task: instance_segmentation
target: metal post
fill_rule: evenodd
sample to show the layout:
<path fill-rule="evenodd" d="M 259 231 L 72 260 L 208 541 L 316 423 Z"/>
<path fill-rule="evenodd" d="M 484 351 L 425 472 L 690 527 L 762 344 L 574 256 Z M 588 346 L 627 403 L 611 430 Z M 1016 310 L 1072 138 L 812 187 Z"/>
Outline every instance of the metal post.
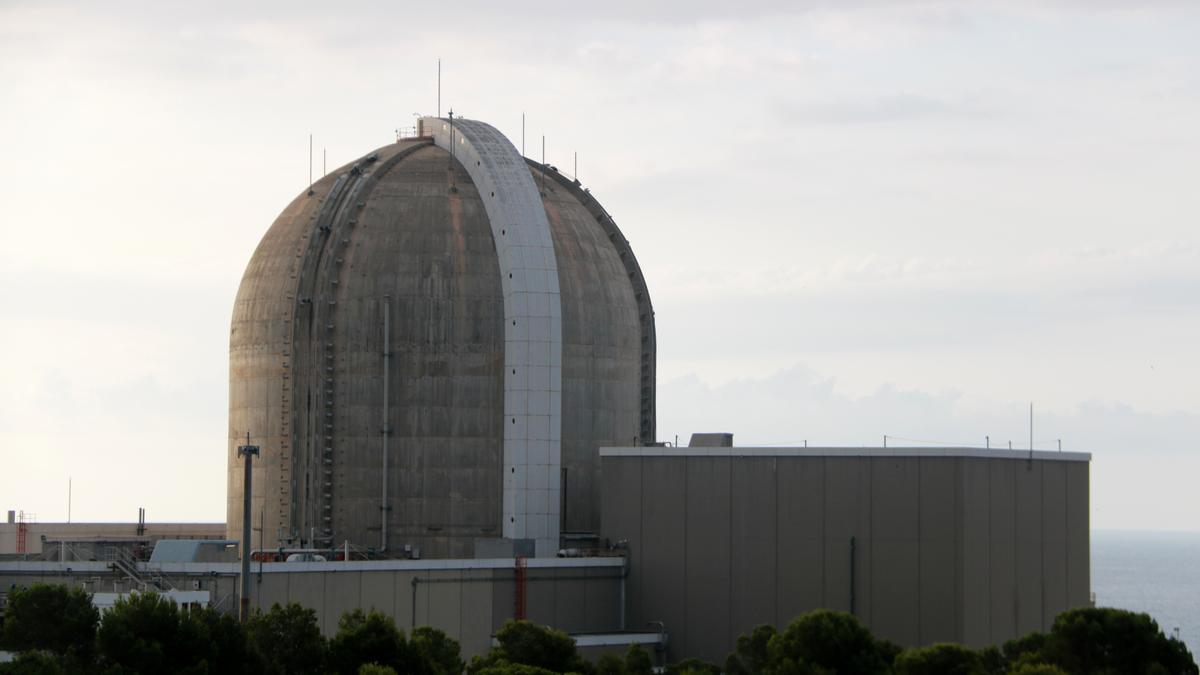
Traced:
<path fill-rule="evenodd" d="M 441 61 L 439 57 L 437 61 L 437 117 L 441 117 Z"/>
<path fill-rule="evenodd" d="M 250 436 L 247 432 L 246 444 L 238 447 L 237 453 L 239 458 L 244 457 L 244 488 L 243 521 L 241 548 L 241 585 L 239 618 L 243 622 L 247 621 L 249 614 L 249 571 L 251 536 L 252 480 L 252 469 L 253 457 L 260 454 L 260 448 L 249 444 Z"/>

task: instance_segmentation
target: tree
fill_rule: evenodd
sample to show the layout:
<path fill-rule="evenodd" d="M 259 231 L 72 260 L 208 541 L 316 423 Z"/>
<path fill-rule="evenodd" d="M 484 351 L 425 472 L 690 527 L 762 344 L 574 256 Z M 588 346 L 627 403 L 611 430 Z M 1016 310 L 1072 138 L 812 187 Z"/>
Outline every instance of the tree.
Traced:
<path fill-rule="evenodd" d="M 193 623 L 210 647 L 207 660 L 210 672 L 229 675 L 258 673 L 263 669 L 261 657 L 251 648 L 244 626 L 233 616 L 208 607 L 181 612 L 180 623 Z"/>
<path fill-rule="evenodd" d="M 485 667 L 477 671 L 471 671 L 479 675 L 560 675 L 554 671 L 529 665 L 502 661 Z"/>
<path fill-rule="evenodd" d="M 651 675 L 654 671 L 653 662 L 647 651 L 637 644 L 630 644 L 623 658 L 614 653 L 609 652 L 603 654 L 597 659 L 594 670 L 597 675 Z"/>
<path fill-rule="evenodd" d="M 884 656 L 884 652 L 868 630 L 851 614 L 826 610 L 817 610 L 800 616 L 793 620 L 784 631 L 770 638 L 768 645 L 768 664 L 763 672 L 781 674 L 818 672 L 822 670 L 837 673 L 885 673 L 890 665 Z"/>
<path fill-rule="evenodd" d="M 393 668 L 373 663 L 361 665 L 357 671 L 357 675 L 397 675 L 397 672 Z"/>
<path fill-rule="evenodd" d="M 694 658 L 689 658 L 672 665 L 668 665 L 665 669 L 666 675 L 721 675 L 721 669 L 716 665 Z"/>
<path fill-rule="evenodd" d="M 245 625 L 250 647 L 259 657 L 267 675 L 315 675 L 323 672 L 327 649 L 327 642 L 320 632 L 315 611 L 293 602 L 284 607 L 276 602 L 267 613 L 255 612 Z"/>
<path fill-rule="evenodd" d="M 654 668 L 653 660 L 647 651 L 637 644 L 631 644 L 626 651 L 624 662 L 624 667 L 626 675 L 652 675 Z"/>
<path fill-rule="evenodd" d="M 735 651 L 728 656 L 725 663 L 725 672 L 731 675 L 753 675 L 763 672 L 767 665 L 769 657 L 768 649 L 769 641 L 778 633 L 773 626 L 764 624 L 755 627 L 749 635 L 740 635 L 736 642 Z"/>
<path fill-rule="evenodd" d="M 1056 666 L 1044 664 L 1025 664 L 1016 667 L 1008 672 L 1008 675 L 1067 675 L 1067 673 Z"/>
<path fill-rule="evenodd" d="M 493 647 L 487 655 L 473 659 L 468 672 L 477 674 L 487 672 L 492 668 L 509 664 L 519 664 L 558 673 L 579 672 L 590 672 L 591 666 L 578 655 L 574 640 L 565 633 L 525 620 L 507 620 L 496 634 L 499 647 Z"/>
<path fill-rule="evenodd" d="M 0 663 L 0 675 L 66 675 L 67 672 L 60 663 L 60 658 L 49 652 L 33 650 L 22 651 L 11 663 Z"/>
<path fill-rule="evenodd" d="M 64 657 L 71 662 L 85 663 L 90 661 L 99 617 L 98 610 L 93 606 L 91 595 L 81 589 L 57 584 L 34 584 L 28 588 L 13 590 L 8 596 L 8 602 L 0 645 L 7 650 L 17 652 L 32 650 L 45 650 Z"/>
<path fill-rule="evenodd" d="M 985 675 L 980 654 L 960 645 L 942 643 L 927 647 L 904 650 L 896 658 L 893 665 L 895 675 Z"/>
<path fill-rule="evenodd" d="M 596 675 L 627 675 L 624 660 L 620 657 L 613 653 L 609 652 L 600 655 L 595 664 L 595 671 Z"/>
<path fill-rule="evenodd" d="M 153 673 L 208 673 L 219 656 L 202 622 L 187 619 L 171 600 L 152 592 L 132 593 L 129 597 L 119 599 L 112 608 L 103 615 L 97 634 L 97 650 L 101 663 L 114 672 Z"/>
<path fill-rule="evenodd" d="M 463 669 L 463 662 L 460 656 L 460 647 L 459 643 L 446 635 L 443 631 L 427 626 L 422 626 L 414 629 L 409 642 L 410 646 L 422 664 L 422 671 L 428 675 L 459 675 Z"/>
<path fill-rule="evenodd" d="M 356 609 L 342 615 L 339 621 L 339 630 L 331 642 L 329 652 L 329 665 L 335 671 L 344 675 L 354 675 L 363 664 L 375 664 L 392 668 L 399 673 L 423 673 L 420 660 L 409 645 L 391 617 L 373 610 L 368 613 Z"/>
<path fill-rule="evenodd" d="M 1162 672 L 1174 675 L 1197 675 L 1198 669 L 1189 651 L 1181 641 L 1166 637 L 1149 615 L 1120 609 L 1088 607 L 1070 610 L 1061 614 L 1056 618 L 1042 651 L 1046 662 L 1060 666 L 1069 673 L 1113 674 Z"/>

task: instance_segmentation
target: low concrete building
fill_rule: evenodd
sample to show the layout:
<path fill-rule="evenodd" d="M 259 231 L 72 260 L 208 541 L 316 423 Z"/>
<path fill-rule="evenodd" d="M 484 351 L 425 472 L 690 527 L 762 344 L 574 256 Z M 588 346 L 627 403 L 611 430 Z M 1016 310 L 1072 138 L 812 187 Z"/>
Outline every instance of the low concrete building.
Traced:
<path fill-rule="evenodd" d="M 720 662 L 734 646 L 737 636 L 764 622 L 781 628 L 799 614 L 819 607 L 853 612 L 878 636 L 908 646 L 947 641 L 982 647 L 1050 626 L 1058 612 L 1090 602 L 1088 454 L 949 448 L 857 449 L 838 448 L 636 447 L 602 449 L 603 533 L 609 540 L 629 542 L 628 623 L 634 627 L 661 620 L 670 636 L 670 658 L 696 657 Z"/>
<path fill-rule="evenodd" d="M 514 559 L 396 560 L 252 564 L 250 605 L 267 610 L 272 604 L 296 602 L 315 611 L 323 634 L 334 635 L 341 613 L 357 608 L 377 610 L 393 617 L 399 627 L 409 632 L 413 626 L 435 626 L 460 642 L 465 658 L 486 652 L 497 629 L 520 611 L 528 619 L 572 633 L 602 635 L 623 629 L 622 606 L 625 559 L 620 557 L 592 558 L 537 558 L 525 560 L 519 572 Z M 26 587 L 35 583 L 58 583 L 81 587 L 104 599 L 135 590 L 206 592 L 212 606 L 236 614 L 239 564 L 214 562 L 176 563 L 137 563 L 134 573 L 102 562 L 0 561 L 0 602 L 9 587 Z M 585 646 L 600 650 L 608 644 L 598 637 L 587 637 Z"/>
<path fill-rule="evenodd" d="M 44 549 L 57 547 L 64 543 L 80 550 L 80 557 L 89 557 L 95 547 L 90 545 L 96 542 L 145 542 L 147 556 L 153 548 L 153 543 L 162 539 L 219 539 L 225 536 L 225 523 L 186 523 L 88 522 L 76 523 L 23 521 L 16 511 L 9 511 L 7 521 L 0 523 L 0 556 L 15 556 L 42 557 Z M 95 559 L 102 559 L 98 552 Z"/>

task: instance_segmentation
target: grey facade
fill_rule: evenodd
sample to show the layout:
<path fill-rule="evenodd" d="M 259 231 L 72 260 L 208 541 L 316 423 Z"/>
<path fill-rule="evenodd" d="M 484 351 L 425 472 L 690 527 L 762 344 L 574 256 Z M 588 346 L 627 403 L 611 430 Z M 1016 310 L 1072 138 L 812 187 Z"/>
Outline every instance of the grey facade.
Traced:
<path fill-rule="evenodd" d="M 1049 627 L 1058 612 L 1090 602 L 1089 521 L 1089 455 L 962 449 L 697 448 L 602 448 L 604 494 L 603 533 L 609 540 L 629 542 L 628 619 L 631 627 L 662 620 L 671 636 L 670 657 L 692 656 L 719 661 L 732 649 L 737 636 L 764 622 L 782 627 L 799 614 L 819 607 L 854 612 L 876 635 L 907 646 L 949 641 L 980 647 Z"/>
<path fill-rule="evenodd" d="M 414 626 L 435 626 L 460 642 L 465 658 L 486 652 L 497 629 L 514 615 L 516 594 L 514 560 L 395 561 L 304 563 L 269 563 L 252 565 L 251 606 L 267 610 L 274 603 L 296 602 L 315 611 L 323 634 L 334 635 L 342 612 L 357 608 L 377 610 L 395 618 L 397 626 L 408 632 Z M 623 558 L 559 559 L 527 560 L 525 607 L 527 618 L 571 632 L 602 633 L 621 629 L 621 586 L 624 574 Z M 35 583 L 59 583 L 82 587 L 91 592 L 125 592 L 139 589 L 130 579 L 101 562 L 0 562 L 0 589 L 29 586 Z M 215 608 L 236 612 L 238 563 L 141 563 L 141 575 L 177 589 L 207 591 Z"/>
<path fill-rule="evenodd" d="M 242 472 L 236 450 L 248 431 L 263 455 L 254 465 L 253 527 L 264 546 L 350 544 L 394 551 L 406 545 L 420 547 L 424 557 L 472 557 L 475 538 L 538 538 L 541 555 L 557 547 L 557 533 L 599 531 L 599 445 L 643 443 L 654 434 L 654 327 L 649 295 L 628 243 L 595 199 L 557 172 L 529 164 L 477 122 L 473 134 L 454 138 L 479 145 L 477 154 L 450 152 L 448 139 L 430 136 L 388 145 L 320 180 L 287 207 L 267 232 L 247 267 L 234 308 L 231 331 L 227 536 L 240 537 Z M 555 264 L 514 264 L 506 238 L 534 235 L 492 220 L 490 201 L 526 199 L 533 184 Z M 555 295 L 561 303 L 557 325 L 512 290 L 530 270 L 554 271 L 537 297 Z M 539 329 L 545 319 L 548 341 L 513 340 Z M 522 407 L 550 412 L 536 419 L 507 414 Z M 504 160 L 485 173 L 487 157 Z M 512 445 L 517 430 L 531 443 Z M 550 345 L 559 341 L 558 364 Z M 544 391 L 528 383 L 546 380 Z"/>

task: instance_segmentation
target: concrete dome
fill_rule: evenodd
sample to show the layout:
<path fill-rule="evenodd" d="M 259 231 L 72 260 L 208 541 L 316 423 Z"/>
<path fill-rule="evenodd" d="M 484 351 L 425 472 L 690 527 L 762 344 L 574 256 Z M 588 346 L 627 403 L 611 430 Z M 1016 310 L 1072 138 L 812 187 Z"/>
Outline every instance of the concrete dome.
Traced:
<path fill-rule="evenodd" d="M 552 555 L 561 532 L 595 533 L 599 526 L 599 446 L 649 443 L 654 440 L 655 323 L 645 283 L 628 243 L 602 207 L 572 180 L 524 159 L 496 129 L 477 121 L 424 118 L 420 137 L 383 147 L 323 178 L 288 205 L 263 237 L 244 274 L 233 311 L 230 347 L 228 535 L 241 537 L 243 470 L 236 451 L 248 432 L 263 454 L 254 462 L 252 522 L 265 547 L 350 544 L 398 553 L 405 545 L 420 547 L 423 557 L 471 557 L 477 538 L 536 541 L 538 555 Z"/>

